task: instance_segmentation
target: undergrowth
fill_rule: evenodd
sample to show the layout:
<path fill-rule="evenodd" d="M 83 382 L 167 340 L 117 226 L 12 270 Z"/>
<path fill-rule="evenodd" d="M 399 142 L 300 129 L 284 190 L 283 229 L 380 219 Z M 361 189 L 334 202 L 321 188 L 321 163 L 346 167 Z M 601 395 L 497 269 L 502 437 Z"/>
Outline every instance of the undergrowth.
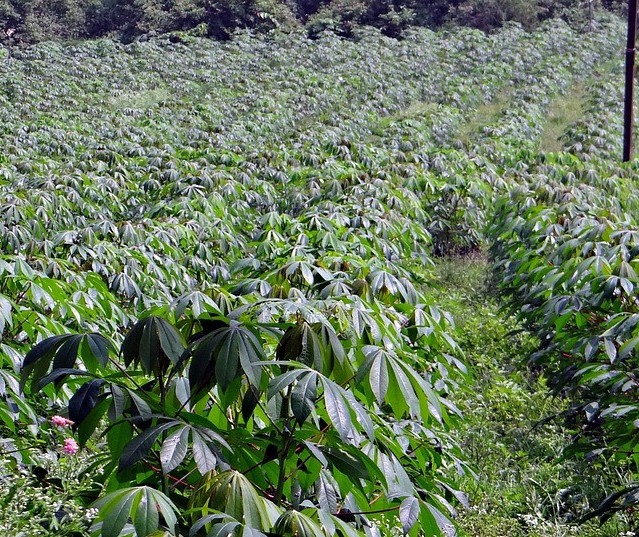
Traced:
<path fill-rule="evenodd" d="M 577 524 L 578 519 L 624 481 L 623 476 L 614 474 L 611 469 L 583 461 L 562 459 L 562 451 L 571 443 L 571 434 L 559 420 L 547 420 L 567 408 L 567 402 L 550 394 L 543 374 L 525 367 L 528 356 L 536 349 L 537 341 L 500 309 L 498 297 L 488 283 L 488 263 L 482 256 L 441 260 L 438 266 L 438 288 L 432 291 L 443 308 L 451 312 L 456 322 L 456 338 L 466 355 L 466 362 L 472 366 L 474 378 L 472 389 L 455 396 L 465 416 L 459 432 L 464 451 L 477 475 L 468 477 L 463 488 L 470 496 L 470 508 L 462 511 L 459 518 L 460 535 L 471 537 L 549 537 L 553 536 L 612 537 L 635 535 L 628 520 L 616 518 L 599 527 L 599 523 Z"/>

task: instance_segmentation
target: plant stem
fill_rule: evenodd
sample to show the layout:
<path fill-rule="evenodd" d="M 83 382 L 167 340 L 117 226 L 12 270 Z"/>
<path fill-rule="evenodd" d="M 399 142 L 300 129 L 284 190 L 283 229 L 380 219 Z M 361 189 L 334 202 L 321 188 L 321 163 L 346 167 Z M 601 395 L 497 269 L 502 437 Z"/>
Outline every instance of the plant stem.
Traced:
<path fill-rule="evenodd" d="M 279 470 L 278 479 L 274 501 L 275 505 L 280 505 L 282 500 L 283 490 L 284 485 L 287 480 L 286 471 L 286 462 L 290 448 L 292 444 L 291 440 L 292 436 L 288 426 L 289 425 L 290 399 L 292 391 L 292 385 L 289 385 L 287 392 L 282 404 L 281 417 L 285 419 L 285 425 L 281 433 L 283 437 L 283 443 L 282 450 L 278 459 L 279 463 Z"/>

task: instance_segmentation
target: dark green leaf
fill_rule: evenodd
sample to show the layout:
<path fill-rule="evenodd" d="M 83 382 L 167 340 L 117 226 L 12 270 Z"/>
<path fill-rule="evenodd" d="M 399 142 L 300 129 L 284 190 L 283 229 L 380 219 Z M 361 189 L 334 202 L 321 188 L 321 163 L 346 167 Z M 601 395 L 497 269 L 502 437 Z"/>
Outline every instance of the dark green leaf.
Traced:
<path fill-rule="evenodd" d="M 101 379 L 94 379 L 82 385 L 69 401 L 68 409 L 69 417 L 74 423 L 74 427 L 78 427 L 96 405 L 101 386 L 105 384 L 105 381 Z"/>
<path fill-rule="evenodd" d="M 119 462 L 119 471 L 128 468 L 142 459 L 146 456 L 161 433 L 166 430 L 175 426 L 177 422 L 174 421 L 166 423 L 160 424 L 145 430 L 132 440 L 127 445 L 122 452 Z"/>
<path fill-rule="evenodd" d="M 300 425 L 306 420 L 313 410 L 317 396 L 317 373 L 310 372 L 299 379 L 291 393 L 291 408 L 294 416 Z"/>

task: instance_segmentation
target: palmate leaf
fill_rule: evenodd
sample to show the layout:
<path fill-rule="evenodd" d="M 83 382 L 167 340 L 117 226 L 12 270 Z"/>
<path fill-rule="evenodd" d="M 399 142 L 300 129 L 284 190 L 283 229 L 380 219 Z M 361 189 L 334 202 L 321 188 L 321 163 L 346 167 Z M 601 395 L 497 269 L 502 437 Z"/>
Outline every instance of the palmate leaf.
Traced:
<path fill-rule="evenodd" d="M 393 447 L 399 447 L 400 454 L 404 452 L 398 442 L 393 446 L 387 445 L 396 441 L 389 439 L 380 438 L 380 445 L 385 445 L 385 450 L 381 449 L 371 442 L 362 449 L 364 453 L 373 460 L 386 479 L 387 484 L 386 489 L 386 499 L 392 499 L 415 495 L 415 487 L 407 471 L 398 458 L 392 451 Z"/>
<path fill-rule="evenodd" d="M 59 383 L 74 370 L 78 357 L 82 359 L 83 365 L 91 372 L 96 372 L 99 366 L 103 368 L 107 365 L 108 355 L 112 348 L 111 343 L 98 333 L 88 333 L 78 335 L 68 334 L 53 336 L 44 340 L 37 344 L 28 352 L 23 361 L 21 373 L 21 383 L 23 387 L 27 380 L 31 377 L 31 390 L 35 392 L 51 382 Z M 68 373 L 62 373 L 64 369 Z"/>
<path fill-rule="evenodd" d="M 168 321 L 159 317 L 151 316 L 138 321 L 124 339 L 121 348 L 121 352 L 125 365 L 140 364 L 145 373 L 149 374 L 166 371 L 170 363 L 175 366 L 185 350 L 181 335 Z M 168 364 L 164 358 L 168 360 Z"/>
<path fill-rule="evenodd" d="M 120 457 L 118 466 L 119 470 L 125 470 L 144 458 L 149 452 L 161 433 L 175 426 L 181 422 L 172 421 L 156 425 L 144 431 L 130 441 L 124 448 Z"/>
<path fill-rule="evenodd" d="M 303 512 L 290 510 L 283 513 L 276 522 L 274 528 L 274 532 L 278 535 L 290 535 L 298 537 L 317 537 L 324 534 L 318 524 Z"/>
<path fill-rule="evenodd" d="M 365 360 L 358 372 L 356 379 L 359 384 L 367 377 L 371 391 L 378 403 L 387 402 L 398 416 L 408 412 L 412 417 L 424 419 L 430 415 L 438 421 L 442 420 L 443 411 L 441 403 L 437 395 L 427 381 L 422 377 L 393 351 L 379 346 L 368 345 L 363 348 Z"/>
<path fill-rule="evenodd" d="M 217 304 L 208 296 L 200 291 L 193 291 L 179 297 L 173 301 L 170 307 L 172 308 L 177 319 L 180 318 L 189 307 L 195 320 L 203 315 L 218 314 L 222 313 Z"/>
<path fill-rule="evenodd" d="M 230 320 L 229 326 L 217 329 L 195 342 L 190 351 L 192 357 L 189 367 L 189 379 L 193 393 L 200 393 L 209 389 L 217 383 L 222 389 L 226 389 L 241 373 L 245 374 L 252 386 L 260 386 L 262 376 L 261 367 L 257 362 L 264 360 L 264 352 L 259 338 L 250 328 L 236 321 Z"/>
<path fill-rule="evenodd" d="M 96 527 L 101 537 L 118 537 L 129 520 L 131 520 L 138 537 L 149 536 L 160 529 L 160 514 L 164 521 L 164 526 L 173 534 L 177 521 L 177 508 L 169 498 L 161 492 L 145 486 L 122 489 L 111 493 L 97 501 L 94 505 L 99 511 Z"/>
<path fill-rule="evenodd" d="M 192 505 L 200 507 L 205 506 L 209 509 L 219 511 L 226 514 L 250 528 L 269 531 L 279 513 L 279 509 L 274 508 L 273 504 L 261 496 L 246 477 L 238 471 L 228 470 L 215 475 L 211 473 L 205 475 L 192 495 L 190 501 Z"/>
<path fill-rule="evenodd" d="M 322 371 L 323 360 L 322 357 L 323 346 L 317 334 L 306 321 L 302 321 L 287 329 L 282 337 L 277 347 L 276 354 L 278 360 L 293 361 L 299 361 L 319 371 Z"/>
<path fill-rule="evenodd" d="M 151 427 L 129 441 L 123 448 L 119 461 L 119 470 L 125 470 L 149 455 L 152 448 L 162 433 L 173 428 L 177 428 L 163 440 L 159 454 L 162 469 L 165 474 L 172 472 L 182 463 L 188 454 L 189 446 L 189 437 L 192 437 L 192 450 L 193 458 L 200 473 L 204 474 L 216 468 L 218 461 L 218 457 L 210 447 L 209 443 L 226 448 L 232 452 L 232 448 L 220 435 L 210 428 L 205 418 L 196 416 L 192 414 L 185 413 L 181 416 L 189 421 L 198 423 L 191 425 L 186 425 L 182 422 L 174 420 Z"/>

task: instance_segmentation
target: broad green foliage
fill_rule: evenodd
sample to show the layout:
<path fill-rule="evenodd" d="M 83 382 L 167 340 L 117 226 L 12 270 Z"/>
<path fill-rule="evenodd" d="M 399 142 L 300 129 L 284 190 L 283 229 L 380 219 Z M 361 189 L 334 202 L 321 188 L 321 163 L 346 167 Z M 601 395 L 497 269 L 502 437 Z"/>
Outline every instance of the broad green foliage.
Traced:
<path fill-rule="evenodd" d="M 259 40 L 243 36 L 223 45 L 190 36 L 188 44 L 161 38 L 124 46 L 107 40 L 67 45 L 45 44 L 22 50 L 0 65 L 2 252 L 0 259 L 0 313 L 3 398 L 0 407 L 3 432 L 17 444 L 16 458 L 29 463 L 42 420 L 59 411 L 74 421 L 74 433 L 102 485 L 94 534 L 257 535 L 343 535 L 378 534 L 372 520 L 383 514 L 395 516 L 404 533 L 451 535 L 456 501 L 466 499 L 456 488 L 455 475 L 466 469 L 452 429 L 460 414 L 448 397 L 464 381 L 465 367 L 451 332 L 451 320 L 423 290 L 431 278 L 432 256 L 477 250 L 492 212 L 491 197 L 512 190 L 513 198 L 530 183 L 544 112 L 553 97 L 567 90 L 577 70 L 606 61 L 616 50 L 615 21 L 602 21 L 598 30 L 583 37 L 559 21 L 530 35 L 514 25 L 491 37 L 470 29 L 441 34 L 413 30 L 402 43 L 370 30 L 356 44 L 328 35 L 312 42 L 297 36 Z M 478 107 L 505 92 L 512 95 L 512 106 L 485 129 L 461 139 L 457 135 Z M 586 166 L 570 154 L 537 163 L 541 169 L 565 159 L 572 169 Z M 509 231 L 491 230 L 494 240 Z M 17 432 L 28 425 L 31 437 Z"/>
<path fill-rule="evenodd" d="M 589 458 L 604 456 L 635 463 L 637 410 L 634 379 L 636 368 L 634 357 L 637 344 L 635 290 L 637 279 L 634 266 L 636 226 L 624 210 L 636 204 L 633 183 L 618 179 L 613 186 L 599 180 L 589 181 L 593 186 L 566 181 L 555 190 L 546 186 L 543 191 L 533 185 L 529 192 L 517 192 L 500 207 L 496 224 L 491 232 L 497 240 L 494 252 L 499 261 L 498 272 L 503 278 L 502 288 L 512 296 L 513 305 L 519 308 L 521 317 L 539 332 L 544 346 L 532 358 L 553 371 L 555 388 L 572 392 L 576 404 L 568 415 L 581 426 L 575 449 Z M 633 490 L 615 499 L 634 504 Z M 607 507 L 613 507 L 614 497 Z"/>
<path fill-rule="evenodd" d="M 620 74 L 620 63 L 595 74 L 591 84 L 592 98 L 582 119 L 567 129 L 563 137 L 567 153 L 528 156 L 527 162 L 508 169 L 508 180 L 515 184 L 508 193 L 498 198 L 494 208 L 494 218 L 488 229 L 496 271 L 495 280 L 508 298 L 513 311 L 541 338 L 541 349 L 532 356 L 532 364 L 546 368 L 556 392 L 570 396 L 574 406 L 562 416 L 575 428 L 575 442 L 565 452 L 593 461 L 599 457 L 615 462 L 625 471 L 636 473 L 636 436 L 637 410 L 635 388 L 637 334 L 635 327 L 637 278 L 635 268 L 637 195 L 633 178 L 636 173 L 636 164 L 621 166 L 614 161 L 620 154 L 620 78 L 612 83 L 607 70 Z M 597 515 L 605 520 L 618 510 L 627 510 L 636 503 L 636 487 L 630 487 L 610 496 L 587 517 Z"/>

